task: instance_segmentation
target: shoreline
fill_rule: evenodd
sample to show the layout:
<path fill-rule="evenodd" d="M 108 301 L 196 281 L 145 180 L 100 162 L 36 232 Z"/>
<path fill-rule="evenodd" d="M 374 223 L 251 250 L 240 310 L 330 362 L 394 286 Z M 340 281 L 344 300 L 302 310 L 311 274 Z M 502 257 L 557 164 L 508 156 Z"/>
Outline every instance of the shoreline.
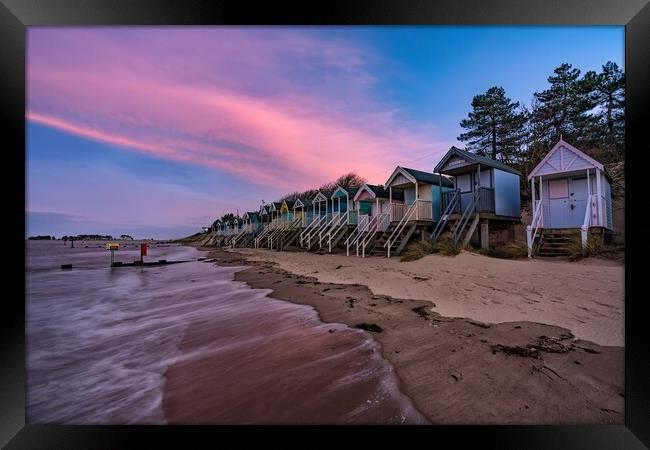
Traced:
<path fill-rule="evenodd" d="M 410 398 L 417 409 L 433 424 L 624 424 L 624 347 L 601 346 L 592 342 L 578 339 L 566 328 L 526 321 L 487 323 L 461 317 L 445 317 L 431 310 L 433 302 L 373 294 L 367 286 L 355 283 L 343 284 L 322 282 L 313 277 L 292 273 L 275 263 L 238 252 L 201 248 L 221 266 L 242 266 L 247 268 L 235 273 L 235 280 L 244 282 L 252 288 L 273 290 L 268 297 L 293 303 L 312 306 L 323 323 L 342 323 L 348 326 L 365 329 L 379 345 L 382 356 L 392 365 L 398 378 L 402 392 Z"/>

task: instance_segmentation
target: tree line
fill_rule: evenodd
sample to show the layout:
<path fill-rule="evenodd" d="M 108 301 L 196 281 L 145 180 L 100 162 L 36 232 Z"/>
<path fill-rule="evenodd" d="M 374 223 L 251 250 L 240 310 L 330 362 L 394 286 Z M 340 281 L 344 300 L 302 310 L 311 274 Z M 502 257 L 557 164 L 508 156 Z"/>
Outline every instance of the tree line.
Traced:
<path fill-rule="evenodd" d="M 502 162 L 520 170 L 523 176 L 522 190 L 527 190 L 526 176 L 561 137 L 591 156 L 606 164 L 625 161 L 624 137 L 625 75 L 615 62 L 608 61 L 599 72 L 588 71 L 581 75 L 581 71 L 568 63 L 563 63 L 549 76 L 547 89 L 534 93 L 531 105 L 522 105 L 508 97 L 503 87 L 493 86 L 484 93 L 475 96 L 471 103 L 472 111 L 459 123 L 465 131 L 457 139 L 465 144 L 467 150 Z"/>

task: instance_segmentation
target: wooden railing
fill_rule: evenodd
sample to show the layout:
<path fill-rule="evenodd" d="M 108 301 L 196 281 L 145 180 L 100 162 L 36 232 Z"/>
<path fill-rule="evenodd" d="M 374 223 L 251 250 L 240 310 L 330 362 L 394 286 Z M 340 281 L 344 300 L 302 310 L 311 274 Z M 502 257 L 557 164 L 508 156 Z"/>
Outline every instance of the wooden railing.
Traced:
<path fill-rule="evenodd" d="M 432 213 L 432 202 L 424 200 L 416 200 L 417 208 L 415 219 L 418 220 L 433 220 Z"/>
<path fill-rule="evenodd" d="M 402 203 L 390 203 L 390 221 L 400 221 L 404 216 L 407 210 L 409 205 Z"/>
<path fill-rule="evenodd" d="M 461 213 L 462 208 L 467 205 L 465 199 L 469 199 L 469 202 L 473 202 L 475 192 L 460 193 L 460 190 L 444 191 L 441 197 L 441 210 L 446 211 L 456 194 L 463 199 L 461 201 L 456 203 L 453 209 L 448 213 L 450 214 Z M 474 212 L 495 212 L 495 193 L 494 188 L 483 187 L 479 187 L 478 190 L 479 195 L 475 210 Z"/>
<path fill-rule="evenodd" d="M 495 212 L 495 193 L 494 188 L 479 187 L 479 195 L 477 207 L 477 212 Z"/>
<path fill-rule="evenodd" d="M 358 210 L 348 210 L 347 212 L 348 218 L 347 223 L 350 225 L 357 225 L 358 223 L 359 214 Z"/>
<path fill-rule="evenodd" d="M 393 244 L 404 228 L 409 221 L 415 218 L 415 213 L 417 210 L 417 202 L 410 205 L 405 213 L 394 230 L 389 237 L 384 246 L 387 250 L 387 258 L 390 258 L 390 250 Z"/>
<path fill-rule="evenodd" d="M 327 221 L 327 217 L 326 213 L 321 215 L 315 215 L 305 230 L 302 231 L 299 237 L 300 246 L 304 246 L 306 240 L 311 240 L 311 238 L 315 232 L 326 219 Z"/>
<path fill-rule="evenodd" d="M 455 229 L 453 230 L 452 237 L 454 245 L 457 244 L 470 218 L 476 211 L 480 195 L 480 191 L 475 191 L 469 203 L 468 202 L 463 211 L 462 215 Z"/>
<path fill-rule="evenodd" d="M 367 214 L 359 214 L 358 223 L 358 227 L 362 227 L 362 228 L 366 227 L 368 223 L 370 220 L 370 216 Z"/>
<path fill-rule="evenodd" d="M 338 225 L 343 218 L 347 219 L 347 214 L 343 214 L 339 212 L 333 212 L 331 218 L 331 219 L 324 224 L 318 231 L 319 241 L 319 248 L 322 248 L 323 243 L 323 239 L 332 229 Z"/>
<path fill-rule="evenodd" d="M 356 211 L 351 211 L 349 210 L 344 213 L 341 213 L 338 220 L 332 224 L 326 234 L 326 238 L 328 245 L 328 250 L 331 254 L 332 248 L 332 241 L 344 227 L 347 227 L 350 219 L 350 215 L 352 212 L 356 213 Z"/>
<path fill-rule="evenodd" d="M 365 251 L 367 246 L 373 239 L 375 235 L 379 232 L 384 232 L 389 226 L 391 221 L 389 213 L 383 213 L 377 215 L 370 219 L 367 230 L 361 237 L 357 242 L 357 256 L 359 256 L 359 248 L 361 247 L 362 258 L 363 256 L 365 259 Z"/>
<path fill-rule="evenodd" d="M 593 194 L 588 196 L 583 223 L 581 227 L 581 241 L 583 249 L 587 244 L 589 227 L 592 225 L 592 213 L 597 206 L 596 202 L 598 201 L 597 194 Z"/>
<path fill-rule="evenodd" d="M 460 197 L 460 190 L 455 190 L 450 192 L 452 195 L 447 200 L 447 204 L 435 228 L 431 235 L 431 239 L 434 243 L 443 231 L 445 226 L 449 220 L 450 214 L 457 209 L 459 203 Z M 443 195 L 448 193 L 446 191 Z"/>
<path fill-rule="evenodd" d="M 543 205 L 541 200 L 537 200 L 533 206 L 533 218 L 530 225 L 526 226 L 527 237 L 527 241 L 528 257 L 531 258 L 534 244 L 536 238 L 539 230 L 542 224 L 543 210 Z"/>

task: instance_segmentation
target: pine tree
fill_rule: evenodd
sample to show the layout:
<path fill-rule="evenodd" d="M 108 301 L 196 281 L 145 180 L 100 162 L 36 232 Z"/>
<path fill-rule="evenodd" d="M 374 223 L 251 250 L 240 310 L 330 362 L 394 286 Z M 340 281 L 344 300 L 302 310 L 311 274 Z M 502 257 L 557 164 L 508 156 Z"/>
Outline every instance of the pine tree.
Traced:
<path fill-rule="evenodd" d="M 597 115 L 601 141 L 608 152 L 614 157 L 620 159 L 624 157 L 624 121 L 625 117 L 624 113 L 625 99 L 625 76 L 623 72 L 616 63 L 609 61 L 602 68 L 602 72 L 597 75 L 594 92 L 595 100 L 600 110 Z"/>
<path fill-rule="evenodd" d="M 473 151 L 481 155 L 508 162 L 520 150 L 523 139 L 523 129 L 527 119 L 525 112 L 520 109 L 519 102 L 514 102 L 506 96 L 505 90 L 501 87 L 490 87 L 485 93 L 474 97 L 471 105 L 473 110 L 468 114 L 468 118 L 461 121 L 460 125 L 468 131 L 459 135 L 458 140 L 465 142 L 468 150 Z"/>
<path fill-rule="evenodd" d="M 544 140 L 548 146 L 556 142 L 563 136 L 576 143 L 590 143 L 592 136 L 591 132 L 595 119 L 590 113 L 596 105 L 596 99 L 593 93 L 598 79 L 590 73 L 580 79 L 580 70 L 565 62 L 554 70 L 554 74 L 547 79 L 550 84 L 549 90 L 533 93 L 538 105 L 533 111 L 533 119 L 543 131 Z"/>

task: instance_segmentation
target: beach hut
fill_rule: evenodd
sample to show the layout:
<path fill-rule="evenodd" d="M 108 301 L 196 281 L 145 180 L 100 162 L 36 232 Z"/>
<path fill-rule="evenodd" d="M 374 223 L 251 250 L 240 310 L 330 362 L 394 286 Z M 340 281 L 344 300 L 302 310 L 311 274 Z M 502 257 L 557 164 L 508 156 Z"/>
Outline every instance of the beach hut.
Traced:
<path fill-rule="evenodd" d="M 590 234 L 602 240 L 611 236 L 613 230 L 612 217 L 611 177 L 602 164 L 567 142 L 560 139 L 528 176 L 531 188 L 532 221 L 527 227 L 527 240 L 529 257 L 538 254 L 544 256 L 560 256 L 568 254 L 567 247 L 571 240 L 579 237 L 584 247 Z"/>
<path fill-rule="evenodd" d="M 312 211 L 312 219 L 310 223 L 299 235 L 299 244 L 303 247 L 309 249 L 318 241 L 320 231 L 327 225 L 332 218 L 332 203 L 331 199 L 333 192 L 321 190 L 311 199 Z"/>
<path fill-rule="evenodd" d="M 280 213 L 281 220 L 286 223 L 293 221 L 293 208 L 295 201 L 286 199 L 281 202 Z"/>
<path fill-rule="evenodd" d="M 331 214 L 332 210 L 332 205 L 330 201 L 331 196 L 333 192 L 327 191 L 319 191 L 311 200 L 313 216 L 316 217 L 321 217 L 328 214 Z"/>
<path fill-rule="evenodd" d="M 285 199 L 281 203 L 280 211 L 281 219 L 281 223 L 269 236 L 267 242 L 269 248 L 279 250 L 284 250 L 296 242 L 302 230 L 302 214 L 296 218 L 294 215 L 296 200 Z"/>
<path fill-rule="evenodd" d="M 281 218 L 280 211 L 282 204 L 279 202 L 271 202 L 269 206 L 270 222 L 272 227 L 276 227 L 279 226 L 280 220 Z"/>
<path fill-rule="evenodd" d="M 273 229 L 274 224 L 272 223 L 273 219 L 273 215 L 272 211 L 273 205 L 272 203 L 270 204 L 265 204 L 261 205 L 260 210 L 259 216 L 261 224 L 259 232 L 256 235 L 253 241 L 254 248 L 258 248 L 263 240 L 268 237 L 268 235 Z"/>
<path fill-rule="evenodd" d="M 391 174 L 384 186 L 389 192 L 389 208 L 388 215 L 390 222 L 389 226 L 372 246 L 369 254 L 385 256 L 399 255 L 416 231 L 422 240 L 434 227 L 440 216 L 435 204 L 441 192 L 453 189 L 453 184 L 448 178 L 437 173 L 431 173 L 409 168 L 398 166 Z M 403 194 L 402 200 L 393 197 L 392 192 L 398 188 Z"/>
<path fill-rule="evenodd" d="M 390 209 L 390 194 L 389 190 L 380 185 L 364 184 L 358 190 L 353 199 L 356 208 L 359 212 L 360 217 L 365 216 L 371 217 L 383 213 L 389 213 Z M 392 196 L 396 203 L 404 203 L 404 194 L 402 190 L 398 189 L 392 189 Z"/>
<path fill-rule="evenodd" d="M 355 247 L 357 256 L 364 253 L 366 242 L 370 240 L 376 233 L 385 231 L 389 224 L 390 201 L 391 197 L 389 190 L 380 185 L 374 185 L 366 183 L 358 189 L 353 199 L 355 209 L 358 211 L 358 222 L 357 226 L 348 236 L 345 242 L 348 257 L 351 252 L 351 248 Z M 392 191 L 392 198 L 397 202 L 404 203 L 404 196 L 402 190 L 395 188 Z"/>
<path fill-rule="evenodd" d="M 302 220 L 301 227 L 306 227 L 310 224 L 313 218 L 313 212 L 311 208 L 312 204 L 308 198 L 305 197 L 301 198 L 296 198 L 293 208 L 293 214 L 295 218 L 301 218 Z"/>
<path fill-rule="evenodd" d="M 520 173 L 515 169 L 498 161 L 472 153 L 452 146 L 433 170 L 449 177 L 453 180 L 453 189 L 440 192 L 439 199 L 435 205 L 436 213 L 441 218 L 431 236 L 432 240 L 437 240 L 448 224 L 452 225 L 452 238 L 455 244 L 463 238 L 463 245 L 468 243 L 480 224 L 479 240 L 482 248 L 488 249 L 490 233 L 506 230 L 508 239 L 514 239 L 514 224 L 521 222 L 520 201 Z"/>
<path fill-rule="evenodd" d="M 453 189 L 453 182 L 449 179 L 436 173 L 431 173 L 409 168 L 398 166 L 393 172 L 384 185 L 389 191 L 390 216 L 391 222 L 397 222 L 405 218 L 410 221 L 435 222 L 440 216 L 436 203 L 441 193 Z M 391 197 L 394 188 L 400 189 L 403 193 L 403 200 Z"/>
<path fill-rule="evenodd" d="M 333 206 L 332 210 L 337 212 L 342 213 L 355 210 L 354 205 L 354 197 L 358 190 L 358 188 L 345 188 L 341 186 L 337 186 L 337 188 L 332 194 L 330 198 Z"/>
<path fill-rule="evenodd" d="M 326 247 L 330 253 L 335 246 L 345 238 L 349 236 L 357 226 L 358 222 L 358 212 L 355 208 L 354 197 L 359 188 L 355 188 L 340 186 L 337 187 L 330 197 L 332 208 L 332 217 L 320 227 L 319 231 L 318 248 Z"/>
<path fill-rule="evenodd" d="M 231 248 L 238 247 L 246 247 L 251 243 L 255 235 L 260 230 L 259 213 L 257 212 L 254 211 L 250 212 L 246 212 L 243 216 L 241 222 L 242 225 L 235 237 L 231 239 L 230 244 Z"/>

